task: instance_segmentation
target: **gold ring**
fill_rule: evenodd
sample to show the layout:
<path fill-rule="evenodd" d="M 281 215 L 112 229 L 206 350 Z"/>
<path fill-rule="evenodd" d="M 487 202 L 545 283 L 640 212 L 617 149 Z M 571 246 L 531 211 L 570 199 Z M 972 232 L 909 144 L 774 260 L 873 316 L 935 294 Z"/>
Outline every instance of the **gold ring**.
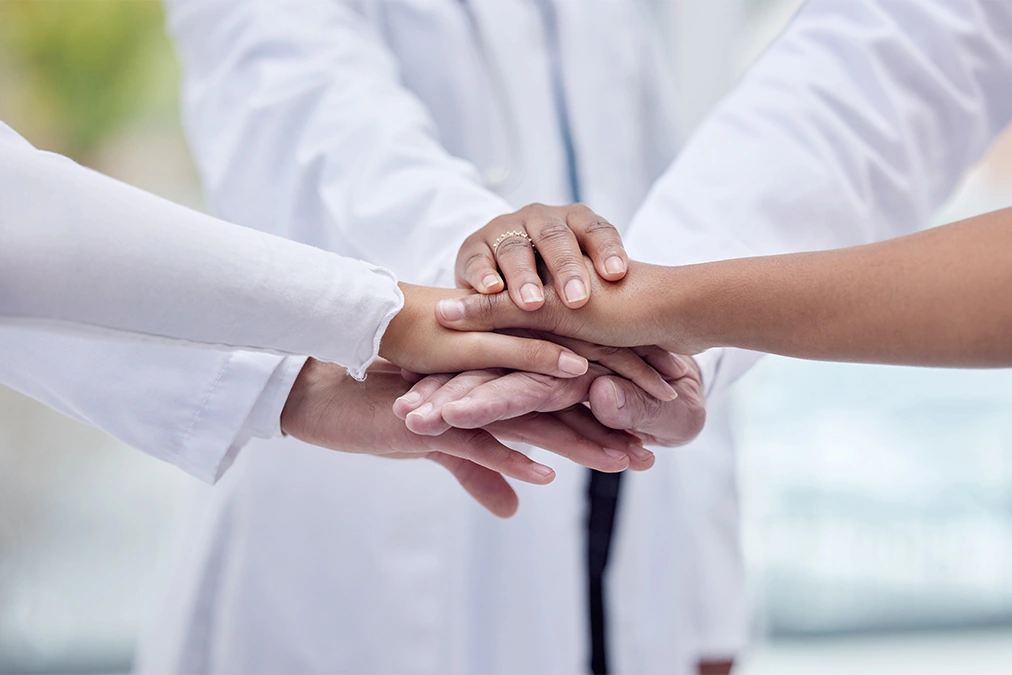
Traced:
<path fill-rule="evenodd" d="M 526 240 L 534 250 L 535 248 L 533 241 L 526 232 L 518 231 L 508 231 L 501 234 L 495 241 L 492 246 L 494 255 L 495 255 L 500 244 L 507 239 L 514 237 L 520 237 Z"/>

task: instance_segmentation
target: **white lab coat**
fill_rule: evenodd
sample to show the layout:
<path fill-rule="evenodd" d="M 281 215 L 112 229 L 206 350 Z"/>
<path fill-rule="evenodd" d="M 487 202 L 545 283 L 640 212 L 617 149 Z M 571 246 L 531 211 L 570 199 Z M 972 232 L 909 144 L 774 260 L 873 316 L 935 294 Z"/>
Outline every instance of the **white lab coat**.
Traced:
<path fill-rule="evenodd" d="M 385 265 L 408 281 L 452 283 L 453 256 L 462 239 L 493 217 L 530 202 L 565 203 L 571 200 L 542 14 L 534 0 L 470 2 L 481 37 L 458 1 L 244 3 L 181 0 L 168 3 L 169 21 L 185 63 L 185 118 L 198 162 L 217 213 L 241 223 Z M 289 440 L 250 444 L 216 488 L 199 495 L 181 537 L 172 580 L 141 651 L 141 669 L 151 672 L 585 672 L 589 657 L 584 546 L 586 470 L 535 450 L 559 472 L 547 490 L 520 485 L 521 512 L 511 521 L 498 521 L 478 508 L 446 477 L 423 466 L 329 453 Z M 697 658 L 700 631 L 713 630 L 726 656 L 745 640 L 744 608 L 732 474 L 720 468 L 719 492 L 687 493 L 677 459 L 679 453 L 712 453 L 729 458 L 729 434 L 718 407 L 700 441 L 683 451 L 660 450 L 657 467 L 645 475 L 627 475 L 618 523 L 618 560 L 609 573 L 611 661 L 619 671 L 682 672 Z M 563 73 L 585 202 L 622 228 L 674 154 L 663 60 L 655 44 L 650 16 L 640 2 L 561 2 L 557 4 Z M 720 551 L 728 578 L 698 586 L 697 548 Z M 725 621 L 696 625 L 696 606 L 716 604 Z M 702 526 L 693 517 L 716 499 L 719 527 Z M 697 597 L 698 587 L 729 589 L 727 598 Z M 488 189 L 482 179 L 506 176 L 500 195 Z M 716 538 L 720 546 L 700 546 L 696 538 Z"/>
<path fill-rule="evenodd" d="M 127 368 L 111 377 L 87 379 L 87 365 L 76 350 L 44 350 L 69 338 L 68 345 L 85 345 L 81 337 L 219 349 L 243 349 L 290 356 L 282 370 L 297 372 L 305 354 L 345 365 L 359 378 L 376 355 L 385 328 L 404 302 L 393 275 L 375 266 L 210 218 L 81 167 L 65 157 L 35 149 L 9 127 L 0 122 L 0 324 L 1 328 L 0 381 L 118 436 L 179 465 L 191 461 L 202 478 L 218 476 L 237 429 L 227 438 L 205 438 L 218 445 L 186 459 L 160 445 L 165 435 L 124 437 L 117 417 L 131 415 L 153 426 L 169 424 L 180 408 L 158 399 L 123 410 L 89 409 L 89 401 L 102 400 L 109 392 L 130 394 L 143 401 L 149 382 Z M 172 368 L 172 349 L 165 360 L 152 350 L 154 367 Z M 189 376 L 202 386 L 201 374 L 183 369 L 178 382 Z"/>

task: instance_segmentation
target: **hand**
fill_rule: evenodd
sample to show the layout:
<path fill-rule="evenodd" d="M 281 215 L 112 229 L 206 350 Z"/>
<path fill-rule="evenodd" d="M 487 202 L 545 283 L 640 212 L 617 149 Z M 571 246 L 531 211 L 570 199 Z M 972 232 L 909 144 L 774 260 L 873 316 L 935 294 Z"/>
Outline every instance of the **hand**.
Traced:
<path fill-rule="evenodd" d="M 457 283 L 462 287 L 472 288 L 483 294 L 496 293 L 504 290 L 503 281 L 498 272 L 501 267 L 509 294 L 516 306 L 524 310 L 535 310 L 544 304 L 543 286 L 537 271 L 535 254 L 530 241 L 522 236 L 500 237 L 509 232 L 525 233 L 536 247 L 555 281 L 555 291 L 566 307 L 577 308 L 586 304 L 591 292 L 590 277 L 583 264 L 584 252 L 588 255 L 600 277 L 609 281 L 620 280 L 627 271 L 628 258 L 616 228 L 582 204 L 554 207 L 532 204 L 514 213 L 498 217 L 465 240 L 458 254 L 456 266 Z"/>
<path fill-rule="evenodd" d="M 455 372 L 479 368 L 498 367 L 542 373 L 567 378 L 579 376 L 587 371 L 588 363 L 587 359 L 553 342 L 508 335 L 484 332 L 459 332 L 445 328 L 438 323 L 434 314 L 437 302 L 451 298 L 461 298 L 470 295 L 467 291 L 431 288 L 400 283 L 405 299 L 404 308 L 391 320 L 382 338 L 379 353 L 383 358 L 410 371 L 422 373 Z"/>
<path fill-rule="evenodd" d="M 587 424 L 586 420 L 571 420 L 564 423 L 542 415 L 493 426 L 495 435 L 485 430 L 450 430 L 438 436 L 422 436 L 411 433 L 391 410 L 396 398 L 406 393 L 410 386 L 402 377 L 400 369 L 384 362 L 374 363 L 365 382 L 356 382 L 341 367 L 309 359 L 296 380 L 281 417 L 282 431 L 308 443 L 340 451 L 400 458 L 428 458 L 446 467 L 469 493 L 494 514 L 507 518 L 517 510 L 517 496 L 502 475 L 537 484 L 545 484 L 554 480 L 554 471 L 503 445 L 494 436 L 531 443 L 564 455 L 580 455 L 611 461 L 612 471 L 624 461 L 607 456 L 604 446 L 588 437 L 604 440 L 617 447 L 625 447 L 619 443 L 637 443 L 625 434 Z"/>
<path fill-rule="evenodd" d="M 395 402 L 393 411 L 413 432 L 426 435 L 443 433 L 455 426 L 461 428 L 485 427 L 491 430 L 514 421 L 529 419 L 532 415 L 554 418 L 580 432 L 587 439 L 579 445 L 564 448 L 564 455 L 574 462 L 605 472 L 613 472 L 627 469 L 644 470 L 653 465 L 653 454 L 643 448 L 638 439 L 603 426 L 581 405 L 594 378 L 608 371 L 595 363 L 591 368 L 594 372 L 579 378 L 564 380 L 536 374 L 495 370 L 472 371 L 455 375 L 434 375 L 423 379 Z M 469 417 L 471 400 L 476 405 L 478 415 L 487 422 L 473 427 L 475 416 Z M 454 411 L 460 407 L 464 414 L 457 419 L 443 417 L 443 413 Z M 522 439 L 534 445 L 541 445 L 530 439 Z"/>
<path fill-rule="evenodd" d="M 546 288 L 545 305 L 534 311 L 521 311 L 505 293 L 448 298 L 441 300 L 437 307 L 437 318 L 442 325 L 457 330 L 498 330 L 514 328 L 534 329 L 574 338 L 601 345 L 628 347 L 653 344 L 675 353 L 694 354 L 710 346 L 696 338 L 680 323 L 679 300 L 692 291 L 679 287 L 677 272 L 688 268 L 671 268 L 632 262 L 625 277 L 616 282 L 604 283 L 588 260 L 584 265 L 591 278 L 592 298 L 584 307 L 574 309 L 568 308 L 552 288 Z"/>
<path fill-rule="evenodd" d="M 501 371 L 482 371 L 454 376 L 440 375 L 423 379 L 395 403 L 395 414 L 406 419 L 409 427 L 423 433 L 436 433 L 448 427 L 476 428 L 535 411 L 558 410 L 582 401 L 588 401 L 596 418 L 610 428 L 627 430 L 648 443 L 669 446 L 683 445 L 696 437 L 705 424 L 705 402 L 698 367 L 691 357 L 673 356 L 669 366 L 662 365 L 665 375 L 675 387 L 679 397 L 671 401 L 660 401 L 625 379 L 617 377 L 595 363 L 584 377 L 564 380 L 526 373 L 505 373 Z M 638 454 L 631 448 L 634 459 L 629 468 L 648 468 L 653 462 L 652 454 Z M 431 403 L 433 407 L 421 410 L 425 403 Z"/>

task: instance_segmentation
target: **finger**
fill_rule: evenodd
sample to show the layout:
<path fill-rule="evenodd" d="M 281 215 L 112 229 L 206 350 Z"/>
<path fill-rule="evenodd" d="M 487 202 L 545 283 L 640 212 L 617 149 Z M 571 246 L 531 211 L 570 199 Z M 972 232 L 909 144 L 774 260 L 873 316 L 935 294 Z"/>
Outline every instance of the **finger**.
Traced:
<path fill-rule="evenodd" d="M 437 319 L 444 327 L 459 331 L 487 331 L 502 328 L 532 328 L 553 332 L 555 312 L 545 308 L 535 311 L 524 311 L 517 306 L 509 294 L 501 293 L 493 295 L 483 295 L 477 294 L 456 298 L 448 298 L 438 301 L 435 312 Z"/>
<path fill-rule="evenodd" d="M 542 283 L 537 271 L 535 253 L 530 241 L 525 236 L 510 236 L 500 240 L 497 247 L 494 241 L 487 242 L 488 247 L 494 248 L 494 257 L 505 278 L 510 297 L 519 308 L 528 311 L 538 309 L 543 305 L 545 297 Z M 524 228 L 522 222 L 506 231 L 513 232 L 525 232 Z"/>
<path fill-rule="evenodd" d="M 431 437 L 429 445 L 434 450 L 472 461 L 502 475 L 533 484 L 542 485 L 552 482 L 556 476 L 554 470 L 547 466 L 534 461 L 522 453 L 505 446 L 489 433 L 483 430 L 471 430 L 452 429 L 439 436 Z"/>
<path fill-rule="evenodd" d="M 634 351 L 665 377 L 669 379 L 679 379 L 691 372 L 691 368 L 683 358 L 659 347 L 653 346 L 645 346 L 643 347 L 633 347 Z"/>
<path fill-rule="evenodd" d="M 426 377 L 426 375 L 414 372 L 407 369 L 402 368 L 400 371 L 402 378 L 406 381 L 412 384 L 416 384 L 417 383 Z"/>
<path fill-rule="evenodd" d="M 539 208 L 531 211 L 531 215 L 526 222 L 527 231 L 533 240 L 553 279 L 556 291 L 569 308 L 578 308 L 586 304 L 590 295 L 590 276 L 585 265 L 580 243 L 560 209 Z"/>
<path fill-rule="evenodd" d="M 643 390 L 620 378 L 612 377 L 600 377 L 592 385 L 590 393 L 591 409 L 595 418 L 603 424 L 613 429 L 637 430 L 645 426 L 649 427 L 648 421 L 657 416 L 664 404 L 656 399 L 645 394 Z M 636 461 L 636 471 L 651 467 L 656 459 L 653 453 L 641 446 L 639 449 L 633 448 L 629 451 Z"/>
<path fill-rule="evenodd" d="M 628 257 L 618 231 L 612 224 L 582 204 L 575 204 L 570 209 L 567 219 L 569 226 L 576 236 L 582 249 L 593 262 L 599 275 L 609 281 L 615 281 L 624 277 L 628 268 Z"/>
<path fill-rule="evenodd" d="M 439 374 L 427 376 L 415 383 L 410 390 L 394 401 L 393 408 L 394 415 L 404 421 L 408 415 L 419 407 L 452 378 L 452 374 Z"/>
<path fill-rule="evenodd" d="M 455 344 L 454 365 L 461 370 L 477 370 L 491 368 L 504 368 L 565 378 L 579 377 L 588 371 L 589 363 L 585 358 L 553 342 L 494 333 L 472 332 L 464 334 L 452 334 Z"/>
<path fill-rule="evenodd" d="M 583 400 L 595 375 L 589 374 L 583 378 L 564 380 L 526 373 L 512 373 L 504 377 L 477 387 L 464 399 L 444 405 L 441 412 L 443 420 L 453 427 L 465 429 L 480 428 L 498 421 L 512 419 L 533 412 L 551 412 L 567 408 Z"/>
<path fill-rule="evenodd" d="M 597 379 L 591 386 L 589 397 L 594 416 L 602 423 L 610 428 L 628 430 L 640 428 L 651 422 L 660 413 L 663 403 L 657 399 L 646 394 L 643 390 L 624 379 L 612 376 L 605 376 Z"/>
<path fill-rule="evenodd" d="M 477 237 L 471 237 L 462 245 L 457 258 L 456 273 L 458 285 L 472 288 L 483 294 L 496 293 L 504 291 L 504 283 L 497 271 L 497 264 L 491 248 L 483 238 Z"/>
<path fill-rule="evenodd" d="M 549 414 L 533 413 L 520 418 L 499 422 L 489 426 L 488 430 L 501 439 L 520 442 L 543 448 L 586 467 L 609 473 L 622 471 L 630 466 L 630 458 L 626 451 L 618 447 L 625 448 L 629 443 L 612 430 L 617 442 L 613 445 L 606 446 L 590 438 L 557 417 L 557 413 Z"/>
<path fill-rule="evenodd" d="M 677 398 L 677 392 L 654 367 L 632 349 L 599 346 L 580 340 L 551 335 L 546 337 L 559 344 L 565 346 L 591 361 L 595 361 L 617 374 L 631 381 L 656 398 L 667 401 Z"/>
<path fill-rule="evenodd" d="M 433 436 L 441 434 L 451 427 L 441 417 L 441 410 L 444 404 L 462 399 L 478 386 L 505 375 L 505 371 L 492 369 L 462 373 L 443 382 L 442 386 L 432 389 L 419 405 L 404 418 L 408 429 L 416 434 Z"/>
<path fill-rule="evenodd" d="M 500 474 L 467 460 L 438 452 L 433 452 L 427 457 L 446 468 L 472 497 L 493 514 L 502 518 L 510 518 L 518 509 L 518 498 L 515 491 Z"/>
<path fill-rule="evenodd" d="M 703 428 L 706 418 L 705 398 L 698 381 L 690 377 L 680 379 L 675 384 L 680 396 L 675 402 L 662 402 L 647 395 L 641 390 L 630 383 L 619 378 L 606 376 L 597 378 L 591 386 L 589 396 L 593 413 L 598 420 L 612 428 L 628 430 L 650 443 L 672 447 L 682 445 L 694 439 Z"/>
<path fill-rule="evenodd" d="M 584 406 L 580 405 L 553 414 L 575 431 L 591 441 L 610 448 L 618 448 L 624 451 L 629 458 L 629 469 L 637 471 L 647 470 L 653 466 L 655 459 L 654 454 L 645 448 L 639 438 L 630 433 L 609 428 L 598 421 L 590 410 Z"/>

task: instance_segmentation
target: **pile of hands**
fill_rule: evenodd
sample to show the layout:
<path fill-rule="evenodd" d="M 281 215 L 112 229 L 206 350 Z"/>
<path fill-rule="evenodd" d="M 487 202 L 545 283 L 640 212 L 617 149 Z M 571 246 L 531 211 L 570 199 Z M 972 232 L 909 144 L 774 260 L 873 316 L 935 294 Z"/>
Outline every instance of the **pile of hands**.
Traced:
<path fill-rule="evenodd" d="M 582 204 L 558 207 L 534 205 L 495 219 L 464 241 L 455 263 L 459 291 L 401 284 L 406 303 L 384 332 L 378 359 L 363 382 L 354 381 L 342 367 L 309 359 L 296 381 L 282 415 L 282 431 L 303 441 L 336 450 L 398 458 L 425 458 L 443 465 L 475 499 L 497 516 L 508 517 L 517 511 L 518 497 L 505 478 L 546 485 L 555 478 L 554 470 L 503 444 L 518 441 L 549 450 L 583 466 L 606 472 L 650 469 L 656 456 L 643 445 L 676 446 L 689 442 L 701 432 L 706 416 L 701 374 L 693 358 L 671 352 L 691 353 L 691 346 L 653 343 L 649 311 L 638 299 L 664 291 L 652 284 L 649 267 L 630 263 L 616 228 Z"/>

